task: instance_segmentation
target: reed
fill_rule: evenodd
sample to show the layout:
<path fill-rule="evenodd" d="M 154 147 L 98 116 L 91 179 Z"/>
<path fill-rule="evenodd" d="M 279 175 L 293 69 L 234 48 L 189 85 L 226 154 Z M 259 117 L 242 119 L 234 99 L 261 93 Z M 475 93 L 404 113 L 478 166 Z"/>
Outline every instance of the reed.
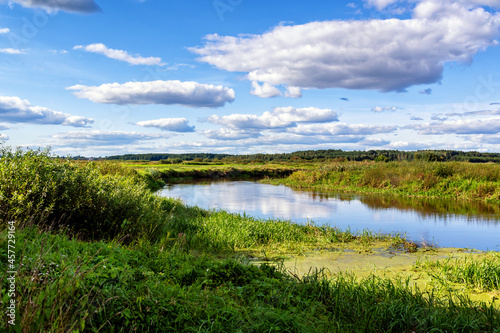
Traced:
<path fill-rule="evenodd" d="M 336 162 L 319 166 L 313 170 L 297 171 L 287 178 L 266 180 L 270 183 L 281 184 L 299 188 L 350 192 L 367 194 L 372 193 L 409 197 L 440 198 L 449 198 L 463 200 L 480 200 L 492 202 L 500 202 L 500 164 L 476 164 L 464 162 L 427 162 L 418 160 L 410 162 L 405 161 L 384 163 L 370 162 Z"/>

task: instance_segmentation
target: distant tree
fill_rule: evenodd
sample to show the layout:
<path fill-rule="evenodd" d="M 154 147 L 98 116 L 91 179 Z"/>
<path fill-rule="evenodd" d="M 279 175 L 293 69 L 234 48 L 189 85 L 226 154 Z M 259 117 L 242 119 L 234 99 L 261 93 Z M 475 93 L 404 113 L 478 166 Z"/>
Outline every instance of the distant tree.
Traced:
<path fill-rule="evenodd" d="M 374 161 L 377 162 L 388 162 L 390 160 L 387 156 L 383 155 L 378 155 L 375 159 Z"/>

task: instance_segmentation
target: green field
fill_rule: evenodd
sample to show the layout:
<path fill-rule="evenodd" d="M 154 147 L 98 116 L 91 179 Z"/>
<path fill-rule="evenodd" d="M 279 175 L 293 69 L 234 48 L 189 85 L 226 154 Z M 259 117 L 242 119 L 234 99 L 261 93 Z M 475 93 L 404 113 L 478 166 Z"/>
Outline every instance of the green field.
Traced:
<path fill-rule="evenodd" d="M 149 189 L 153 183 L 168 180 L 164 166 L 131 164 L 127 166 L 110 162 L 86 163 L 51 158 L 45 151 L 13 151 L 4 147 L 0 161 L 0 216 L 1 220 L 0 261 L 8 263 L 9 229 L 14 228 L 16 277 L 16 326 L 10 326 L 6 310 L 0 313 L 0 327 L 21 332 L 382 332 L 500 332 L 500 306 L 499 302 L 500 256 L 496 253 L 465 253 L 461 250 L 421 248 L 397 235 L 380 235 L 367 231 L 354 234 L 347 230 L 311 225 L 299 225 L 286 221 L 262 220 L 221 211 L 209 211 L 187 206 L 176 200 L 158 197 Z M 317 255 L 353 255 L 366 259 L 378 251 L 390 251 L 410 263 L 391 275 L 374 270 L 357 275 L 356 271 L 336 272 L 322 270 L 290 271 L 290 259 Z M 331 176 L 333 165 L 247 165 L 240 168 L 284 169 L 294 171 L 288 178 L 311 174 Z M 239 170 L 233 165 L 180 166 L 175 178 L 216 169 Z M 7 271 L 2 271 L 1 306 L 9 301 Z M 493 166 L 485 165 L 486 175 L 494 171 Z M 366 164 L 367 171 L 378 164 Z M 388 169 L 392 164 L 379 164 Z"/>

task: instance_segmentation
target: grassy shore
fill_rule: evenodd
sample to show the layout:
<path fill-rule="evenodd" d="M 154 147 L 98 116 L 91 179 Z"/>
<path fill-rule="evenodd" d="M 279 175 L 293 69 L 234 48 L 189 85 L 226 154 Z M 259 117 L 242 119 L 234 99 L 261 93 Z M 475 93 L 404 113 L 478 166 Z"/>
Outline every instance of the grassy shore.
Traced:
<path fill-rule="evenodd" d="M 433 249 L 421 249 L 399 236 L 378 235 L 367 231 L 358 234 L 327 227 L 294 224 L 287 221 L 260 220 L 245 216 L 184 206 L 180 201 L 155 196 L 137 175 L 106 164 L 80 164 L 50 158 L 48 152 L 32 151 L 26 153 L 4 149 L 0 161 L 0 259 L 3 264 L 8 262 L 8 221 L 15 221 L 16 259 L 16 326 L 10 326 L 4 308 L 0 315 L 0 326 L 14 332 L 299 332 L 500 332 L 500 311 L 493 301 L 500 274 L 500 260 L 496 254 L 478 257 L 473 254 L 462 261 L 418 261 L 414 271 L 429 273 L 431 281 L 426 287 L 414 285 L 405 277 L 385 277 L 372 274 L 362 278 L 346 273 L 329 274 L 321 270 L 312 270 L 304 275 L 291 274 L 281 259 L 313 252 L 358 251 L 364 253 L 383 247 L 392 252 L 415 256 Z M 454 283 L 472 291 L 481 288 L 492 293 L 491 301 L 475 302 L 465 294 L 458 298 L 449 296 L 446 281 L 453 278 Z M 1 271 L 1 298 L 3 307 L 9 302 L 7 272 Z"/>
<path fill-rule="evenodd" d="M 500 203 L 500 164 L 476 164 L 465 162 L 434 162 L 414 161 L 412 162 L 342 162 L 322 164 L 313 170 L 297 171 L 285 178 L 279 179 L 270 179 L 266 181 L 273 184 L 282 184 L 297 188 L 303 188 L 326 191 L 337 191 L 364 194 L 379 194 L 406 197 L 437 198 L 446 198 L 462 200 L 480 200 L 489 202 Z"/>

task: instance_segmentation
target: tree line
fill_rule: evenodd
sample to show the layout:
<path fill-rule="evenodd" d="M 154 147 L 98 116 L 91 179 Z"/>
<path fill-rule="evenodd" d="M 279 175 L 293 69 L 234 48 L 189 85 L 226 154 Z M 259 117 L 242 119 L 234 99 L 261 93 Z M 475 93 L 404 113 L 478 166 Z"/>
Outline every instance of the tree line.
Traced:
<path fill-rule="evenodd" d="M 465 161 L 475 163 L 500 162 L 500 153 L 490 153 L 468 152 L 449 150 L 432 150 L 410 151 L 386 150 L 352 151 L 345 151 L 338 149 L 331 149 L 327 150 L 315 150 L 299 151 L 290 153 L 238 155 L 205 153 L 188 153 L 180 154 L 158 153 L 117 155 L 100 158 L 106 160 L 139 161 L 155 161 L 166 164 L 174 164 L 183 162 L 200 163 L 214 163 L 218 162 L 225 163 L 277 162 L 324 161 L 330 160 L 341 161 L 361 161 L 365 160 L 388 161 L 409 161 L 414 160 L 433 161 L 437 162 L 442 161 Z"/>

